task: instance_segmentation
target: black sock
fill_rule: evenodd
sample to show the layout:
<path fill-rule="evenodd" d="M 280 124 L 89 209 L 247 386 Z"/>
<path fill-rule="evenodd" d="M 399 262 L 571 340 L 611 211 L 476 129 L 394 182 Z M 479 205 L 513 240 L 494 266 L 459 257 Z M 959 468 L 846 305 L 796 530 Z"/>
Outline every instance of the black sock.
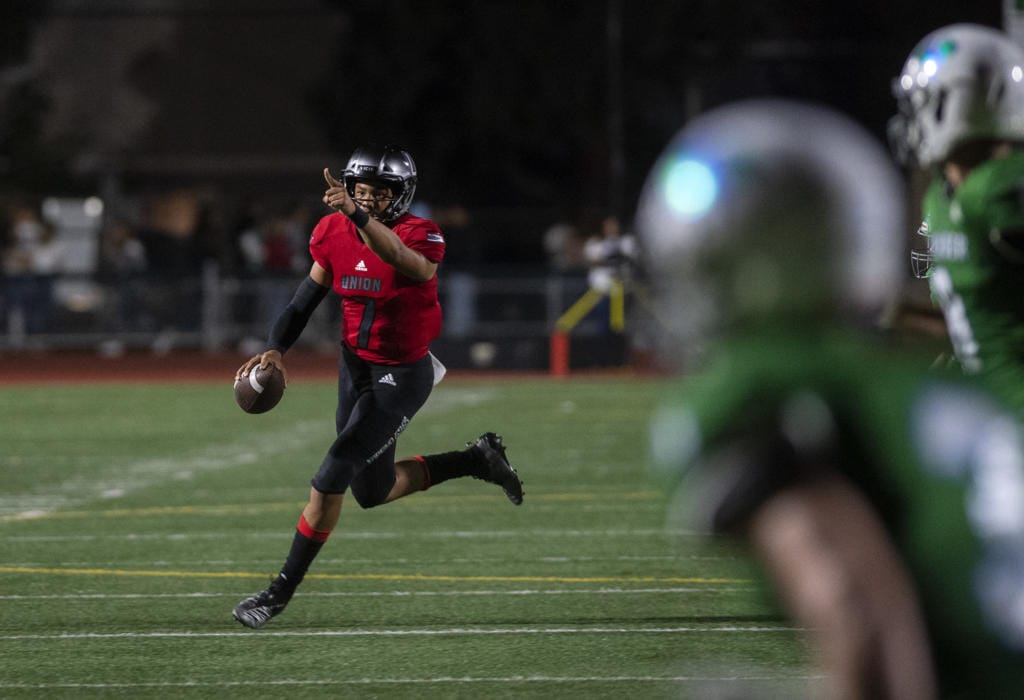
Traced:
<path fill-rule="evenodd" d="M 280 587 L 290 595 L 303 579 L 309 567 L 318 554 L 331 531 L 315 530 L 306 523 L 304 516 L 300 516 L 299 525 L 294 535 L 292 544 L 286 560 L 281 570 L 280 575 L 284 580 L 279 583 Z"/>
<path fill-rule="evenodd" d="M 427 482 L 429 487 L 450 479 L 467 476 L 485 477 L 488 473 L 488 468 L 479 455 L 479 451 L 474 445 L 466 449 L 433 455 L 422 456 L 417 458 L 424 466 L 427 472 Z"/>

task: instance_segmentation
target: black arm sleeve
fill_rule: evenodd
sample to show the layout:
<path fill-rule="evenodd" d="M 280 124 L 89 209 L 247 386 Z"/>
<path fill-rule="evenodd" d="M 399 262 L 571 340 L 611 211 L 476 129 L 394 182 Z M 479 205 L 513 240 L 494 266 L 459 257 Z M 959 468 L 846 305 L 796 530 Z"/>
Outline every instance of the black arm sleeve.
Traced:
<path fill-rule="evenodd" d="M 308 276 L 299 286 L 292 299 L 278 317 L 271 330 L 268 337 L 268 349 L 277 350 L 283 354 L 289 349 L 300 336 L 313 312 L 329 291 L 329 288 L 321 286 Z"/>

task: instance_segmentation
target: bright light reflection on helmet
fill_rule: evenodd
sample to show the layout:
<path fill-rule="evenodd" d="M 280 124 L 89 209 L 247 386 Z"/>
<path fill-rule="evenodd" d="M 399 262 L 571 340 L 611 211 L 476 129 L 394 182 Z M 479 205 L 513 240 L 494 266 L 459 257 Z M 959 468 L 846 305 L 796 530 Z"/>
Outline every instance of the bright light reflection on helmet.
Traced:
<path fill-rule="evenodd" d="M 940 62 L 955 52 L 957 48 L 956 42 L 950 39 L 945 39 L 936 45 L 928 46 L 923 53 L 923 59 L 925 63 L 931 62 L 933 65 L 930 74 L 934 74 Z M 926 70 L 929 70 L 926 64 Z"/>
<path fill-rule="evenodd" d="M 673 211 L 689 219 L 697 219 L 707 213 L 714 203 L 718 194 L 718 182 L 711 168 L 703 162 L 691 159 L 673 161 L 668 164 L 663 178 L 666 201 Z"/>

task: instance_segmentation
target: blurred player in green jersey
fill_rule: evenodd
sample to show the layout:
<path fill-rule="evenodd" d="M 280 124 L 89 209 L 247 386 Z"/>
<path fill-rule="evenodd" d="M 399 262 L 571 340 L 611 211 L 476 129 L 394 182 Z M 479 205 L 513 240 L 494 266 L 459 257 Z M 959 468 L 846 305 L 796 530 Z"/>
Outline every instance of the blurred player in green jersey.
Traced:
<path fill-rule="evenodd" d="M 665 355 L 678 358 L 687 349 L 685 372 L 652 423 L 652 453 L 659 472 L 678 489 L 677 512 L 701 531 L 736 537 L 759 559 L 780 600 L 808 636 L 813 657 L 825 673 L 828 698 L 1018 697 L 1024 685 L 1024 442 L 1015 417 L 973 378 L 930 371 L 927 360 L 886 344 L 873 322 L 901 284 L 903 185 L 884 148 L 853 122 L 824 108 L 784 101 L 747 101 L 719 108 L 693 121 L 670 143 L 648 177 L 637 214 L 638 230 L 663 318 L 670 324 Z"/>
<path fill-rule="evenodd" d="M 891 142 L 898 158 L 934 173 L 923 203 L 924 221 L 919 231 L 926 237 L 927 247 L 911 253 L 915 275 L 928 278 L 933 299 L 942 309 L 954 353 L 965 372 L 984 374 L 1009 395 L 1017 411 L 1024 411 L 1024 147 L 1024 50 L 1001 31 L 976 25 L 958 24 L 936 30 L 922 39 L 911 53 L 893 87 L 899 111 L 890 124 Z"/>

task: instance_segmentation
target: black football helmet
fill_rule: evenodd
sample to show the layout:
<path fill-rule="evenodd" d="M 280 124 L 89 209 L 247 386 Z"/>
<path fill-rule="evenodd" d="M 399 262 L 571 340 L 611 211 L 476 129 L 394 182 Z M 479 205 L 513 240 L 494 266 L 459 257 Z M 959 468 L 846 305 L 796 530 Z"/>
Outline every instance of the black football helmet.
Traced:
<path fill-rule="evenodd" d="M 407 212 L 412 202 L 418 181 L 416 165 L 408 152 L 394 145 L 379 146 L 370 144 L 359 147 L 352 154 L 343 172 L 343 181 L 350 196 L 354 196 L 355 185 L 357 181 L 365 181 L 383 185 L 392 191 L 392 201 L 382 213 L 381 218 L 385 221 L 392 221 Z"/>

